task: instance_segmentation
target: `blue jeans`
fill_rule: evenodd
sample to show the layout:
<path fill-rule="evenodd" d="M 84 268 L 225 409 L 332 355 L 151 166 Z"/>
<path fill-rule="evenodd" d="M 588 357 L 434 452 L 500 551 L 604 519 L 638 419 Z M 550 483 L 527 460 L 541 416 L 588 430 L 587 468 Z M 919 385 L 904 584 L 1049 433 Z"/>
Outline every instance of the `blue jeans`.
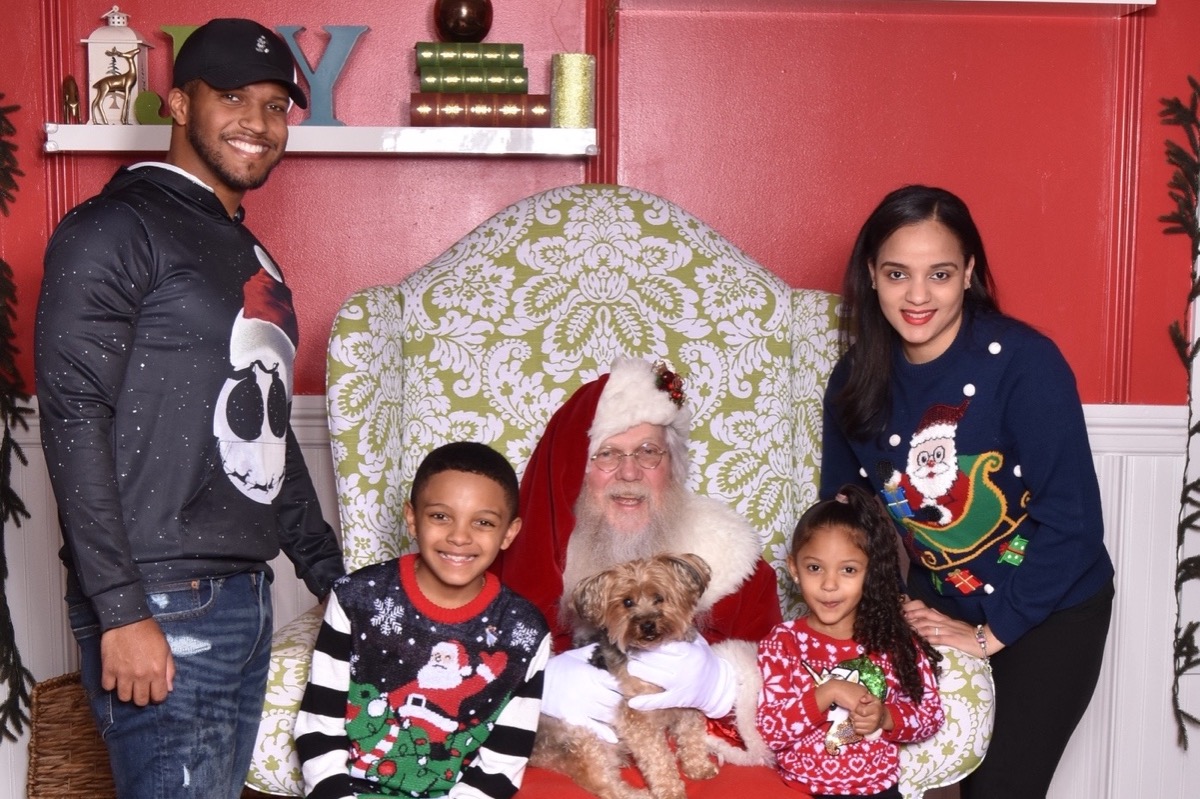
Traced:
<path fill-rule="evenodd" d="M 107 746 L 119 799 L 238 799 L 247 773 L 263 707 L 272 631 L 272 609 L 268 582 L 260 571 L 221 578 L 206 578 L 158 586 L 147 592 L 149 607 L 170 643 L 176 669 L 173 690 L 164 702 L 141 707 L 121 700 L 101 687 L 100 639 L 98 622 L 87 600 L 69 604 L 71 627 L 80 647 L 82 680 L 99 728 Z"/>

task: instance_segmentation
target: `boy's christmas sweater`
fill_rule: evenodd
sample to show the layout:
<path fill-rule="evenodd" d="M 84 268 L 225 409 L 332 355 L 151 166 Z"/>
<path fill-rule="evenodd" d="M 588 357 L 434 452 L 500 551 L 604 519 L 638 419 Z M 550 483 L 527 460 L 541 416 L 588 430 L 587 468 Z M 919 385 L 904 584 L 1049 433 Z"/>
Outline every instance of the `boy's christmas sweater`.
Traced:
<path fill-rule="evenodd" d="M 415 578 L 416 554 L 361 569 L 335 584 L 314 653 L 312 671 L 297 724 L 297 743 L 309 797 L 348 797 L 361 794 L 415 797 L 509 797 L 517 790 L 530 751 L 540 708 L 543 670 L 550 651 L 547 625 L 538 610 L 487 574 L 481 595 L 464 607 L 446 610 L 426 600 Z"/>

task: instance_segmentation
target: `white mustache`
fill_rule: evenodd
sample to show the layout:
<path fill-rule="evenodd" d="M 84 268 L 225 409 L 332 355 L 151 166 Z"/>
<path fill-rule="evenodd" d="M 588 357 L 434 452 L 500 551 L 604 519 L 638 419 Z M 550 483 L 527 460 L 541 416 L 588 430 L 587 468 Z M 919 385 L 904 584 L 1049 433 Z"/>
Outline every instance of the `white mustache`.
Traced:
<path fill-rule="evenodd" d="M 644 500 L 650 497 L 649 491 L 644 488 L 627 487 L 612 487 L 606 490 L 605 494 L 606 498 L 619 500 L 622 499 L 629 499 Z"/>

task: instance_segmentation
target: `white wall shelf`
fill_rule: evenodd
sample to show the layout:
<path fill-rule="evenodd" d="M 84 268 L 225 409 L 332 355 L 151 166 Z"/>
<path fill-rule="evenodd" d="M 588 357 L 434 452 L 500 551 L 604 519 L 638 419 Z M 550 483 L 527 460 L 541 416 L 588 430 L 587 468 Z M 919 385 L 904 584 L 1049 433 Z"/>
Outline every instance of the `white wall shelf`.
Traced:
<path fill-rule="evenodd" d="M 596 129 L 549 128 L 308 126 L 298 125 L 289 128 L 288 153 L 375 155 L 515 155 L 577 157 L 599 154 Z M 45 123 L 46 141 L 43 149 L 48 153 L 121 151 L 128 152 L 166 152 L 169 141 L 170 125 L 93 125 Z"/>

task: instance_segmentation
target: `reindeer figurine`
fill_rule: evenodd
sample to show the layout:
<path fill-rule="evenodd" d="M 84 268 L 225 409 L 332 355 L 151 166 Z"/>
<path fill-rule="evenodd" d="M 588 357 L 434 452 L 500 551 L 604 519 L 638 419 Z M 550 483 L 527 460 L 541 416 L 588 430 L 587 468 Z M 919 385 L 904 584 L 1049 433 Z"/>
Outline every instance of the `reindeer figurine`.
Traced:
<path fill-rule="evenodd" d="M 63 81 L 62 116 L 62 121 L 67 124 L 78 124 L 80 120 L 80 100 L 78 87 L 74 76 L 68 74 Z"/>
<path fill-rule="evenodd" d="M 138 47 L 126 52 L 114 48 L 104 52 L 110 58 L 120 58 L 127 62 L 129 69 L 118 74 L 105 76 L 93 84 L 96 94 L 91 106 L 93 124 L 110 124 L 103 109 L 102 102 L 111 95 L 119 97 L 121 102 L 121 115 L 120 124 L 129 124 L 130 101 L 133 87 L 137 84 L 138 76 L 136 61 L 139 51 Z"/>

